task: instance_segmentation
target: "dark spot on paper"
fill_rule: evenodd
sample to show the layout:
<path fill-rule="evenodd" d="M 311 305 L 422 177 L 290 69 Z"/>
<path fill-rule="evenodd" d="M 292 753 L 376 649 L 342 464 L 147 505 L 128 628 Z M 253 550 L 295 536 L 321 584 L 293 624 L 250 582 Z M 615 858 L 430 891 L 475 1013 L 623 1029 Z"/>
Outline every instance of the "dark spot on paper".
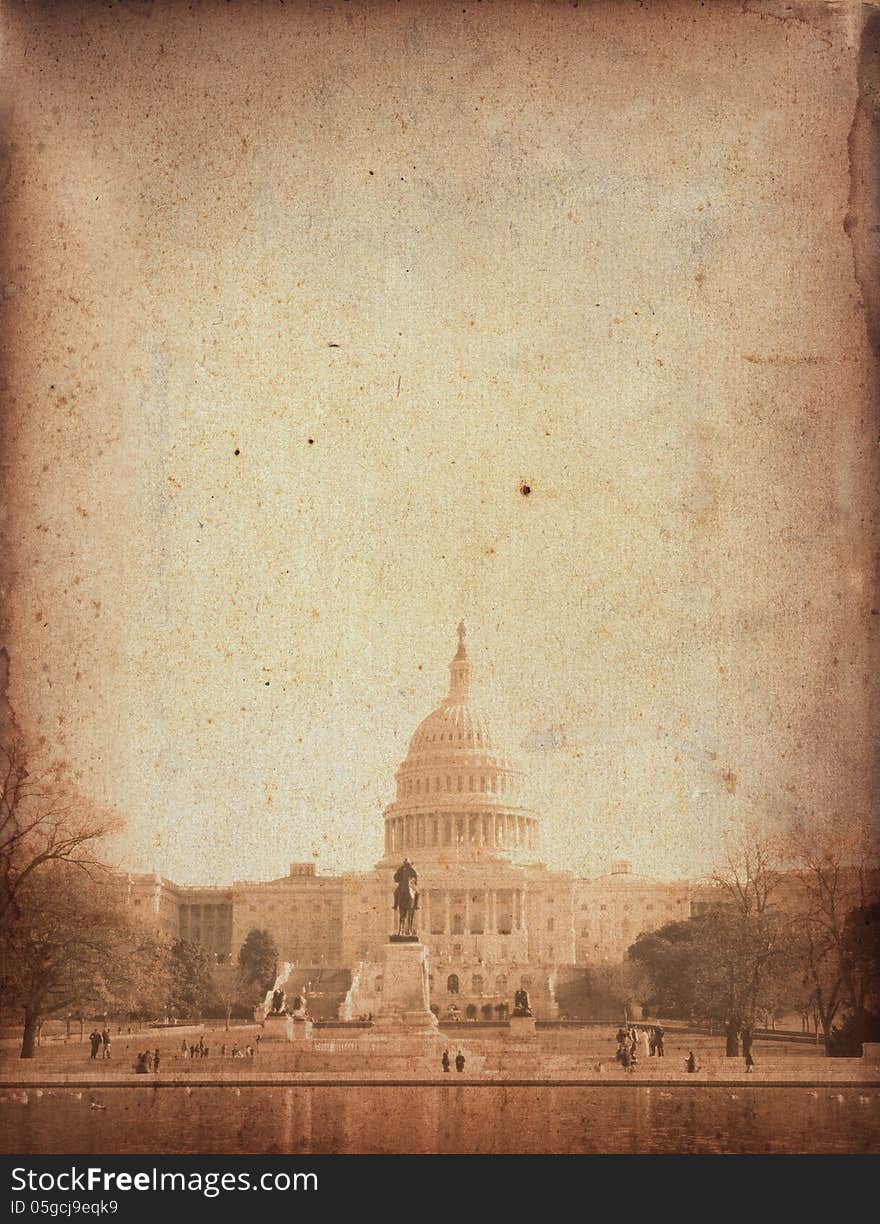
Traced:
<path fill-rule="evenodd" d="M 234 452 L 235 457 L 240 455 L 240 449 L 236 448 Z"/>
<path fill-rule="evenodd" d="M 523 481 L 520 485 L 519 490 L 523 496 L 529 496 L 532 490 L 530 485 Z"/>

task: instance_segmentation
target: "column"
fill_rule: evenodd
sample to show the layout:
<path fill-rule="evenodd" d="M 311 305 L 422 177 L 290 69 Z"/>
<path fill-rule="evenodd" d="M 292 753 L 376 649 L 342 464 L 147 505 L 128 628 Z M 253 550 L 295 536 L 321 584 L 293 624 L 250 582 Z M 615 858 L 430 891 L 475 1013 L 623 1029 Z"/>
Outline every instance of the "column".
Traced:
<path fill-rule="evenodd" d="M 421 895 L 424 899 L 420 924 L 425 935 L 429 935 L 431 931 L 431 894 L 429 889 L 423 889 Z"/>
<path fill-rule="evenodd" d="M 492 889 L 489 894 L 491 910 L 491 929 L 493 933 L 497 932 L 497 890 Z"/>
<path fill-rule="evenodd" d="M 444 931 L 447 935 L 451 934 L 451 904 L 449 891 L 448 890 L 444 892 L 445 910 Z"/>
<path fill-rule="evenodd" d="M 470 894 L 469 890 L 466 890 L 464 896 L 465 896 L 464 917 L 464 926 L 465 934 L 471 934 L 471 924 L 470 920 L 471 916 L 470 907 Z"/>

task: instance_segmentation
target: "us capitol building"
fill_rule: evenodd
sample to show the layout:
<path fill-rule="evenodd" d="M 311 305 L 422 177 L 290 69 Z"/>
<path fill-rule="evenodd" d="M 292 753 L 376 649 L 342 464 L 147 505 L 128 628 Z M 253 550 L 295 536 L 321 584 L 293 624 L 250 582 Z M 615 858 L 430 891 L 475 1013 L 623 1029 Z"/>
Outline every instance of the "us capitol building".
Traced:
<path fill-rule="evenodd" d="M 395 795 L 384 811 L 384 855 L 370 873 L 319 876 L 313 863 L 293 864 L 287 877 L 264 882 L 238 882 L 227 888 L 184 887 L 151 874 L 126 877 L 127 902 L 147 924 L 169 935 L 199 942 L 214 954 L 236 956 L 249 931 L 257 927 L 272 933 L 281 961 L 289 961 L 311 978 L 338 970 L 351 974 L 356 1012 L 369 1012 L 381 986 L 378 963 L 394 921 L 391 903 L 394 870 L 407 856 L 417 868 L 420 903 L 416 926 L 429 951 L 431 1002 L 438 1014 L 484 1019 L 498 1017 L 521 985 L 527 988 L 538 1017 L 556 1017 L 558 978 L 575 967 L 618 962 L 639 933 L 691 915 L 703 904 L 704 889 L 687 882 L 665 883 L 634 875 L 626 861 L 613 864 L 609 875 L 590 880 L 547 868 L 541 860 L 541 816 L 526 804 L 523 772 L 495 737 L 486 715 L 471 703 L 472 668 L 461 623 L 446 698 L 417 727 L 395 776 Z"/>

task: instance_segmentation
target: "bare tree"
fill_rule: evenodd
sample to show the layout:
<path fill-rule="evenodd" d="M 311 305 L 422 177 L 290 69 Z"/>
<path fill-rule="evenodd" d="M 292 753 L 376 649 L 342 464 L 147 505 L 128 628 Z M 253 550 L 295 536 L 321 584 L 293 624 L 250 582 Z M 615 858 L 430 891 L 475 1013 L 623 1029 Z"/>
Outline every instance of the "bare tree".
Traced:
<path fill-rule="evenodd" d="M 10 909 L 4 922 L 0 979 L 5 996 L 23 1011 L 24 1027 L 21 1058 L 34 1058 L 39 1025 L 48 1016 L 89 1009 L 103 1010 L 115 1003 L 121 968 L 129 961 L 131 932 L 123 916 L 118 893 L 108 872 L 84 873 L 70 862 L 54 861 L 41 871 L 30 874 L 17 889 L 15 909 Z"/>
<path fill-rule="evenodd" d="M 710 878 L 720 891 L 720 896 L 745 917 L 765 913 L 776 901 L 781 878 L 780 858 L 781 848 L 778 839 L 766 836 L 754 825 L 747 825 L 738 834 L 725 836 L 723 859 Z"/>
<path fill-rule="evenodd" d="M 224 1011 L 225 1019 L 225 1029 L 229 1031 L 231 1015 L 234 1009 L 248 995 L 249 987 L 240 967 L 229 958 L 214 964 L 211 973 L 215 998 Z"/>
<path fill-rule="evenodd" d="M 705 923 L 702 959 L 708 972 L 700 975 L 710 997 L 723 1001 L 727 1056 L 738 1055 L 740 1031 L 753 1027 L 759 1014 L 771 1007 L 775 996 L 774 982 L 786 968 L 791 956 L 788 921 L 778 905 L 781 876 L 779 842 L 750 824 L 738 834 L 725 839 L 723 860 L 710 877 L 717 889 L 718 905 Z"/>
<path fill-rule="evenodd" d="M 809 989 L 811 1003 L 822 1027 L 826 1050 L 830 1048 L 835 1021 L 845 1012 L 857 1014 L 863 1011 L 869 983 L 858 962 L 851 954 L 847 916 L 878 898 L 878 874 L 876 849 L 858 825 L 842 831 L 800 820 L 790 830 L 787 847 L 793 868 L 794 891 L 791 906 L 797 918 L 796 935 L 802 959 L 804 983 Z"/>
<path fill-rule="evenodd" d="M 64 766 L 55 765 L 42 769 L 32 766 L 33 752 L 29 750 L 20 732 L 15 730 L 0 743 L 0 920 L 17 907 L 20 891 L 35 873 L 54 863 L 68 863 L 87 871 L 100 868 L 97 847 L 100 840 L 120 827 L 120 821 L 110 813 L 99 811 L 82 797 L 71 784 Z"/>

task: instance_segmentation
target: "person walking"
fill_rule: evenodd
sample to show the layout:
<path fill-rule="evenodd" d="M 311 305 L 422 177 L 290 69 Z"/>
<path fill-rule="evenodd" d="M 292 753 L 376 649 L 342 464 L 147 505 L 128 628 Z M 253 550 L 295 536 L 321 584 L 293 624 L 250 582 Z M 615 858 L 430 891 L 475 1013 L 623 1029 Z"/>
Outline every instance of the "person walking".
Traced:
<path fill-rule="evenodd" d="M 459 1051 L 455 1059 L 455 1064 L 457 1072 L 463 1072 L 465 1065 L 465 1057 L 461 1051 Z"/>
<path fill-rule="evenodd" d="M 160 1066 L 160 1051 L 157 1047 L 153 1054 L 153 1070 L 155 1074 L 158 1074 Z"/>
<path fill-rule="evenodd" d="M 655 1045 L 657 1056 L 662 1058 L 664 1055 L 664 1038 L 665 1034 L 663 1028 L 660 1026 L 656 1026 L 655 1031 Z"/>
<path fill-rule="evenodd" d="M 695 1073 L 697 1068 L 694 1054 L 691 1049 L 686 1060 L 686 1071 L 689 1073 Z"/>
<path fill-rule="evenodd" d="M 101 1035 L 97 1030 L 93 1030 L 89 1036 L 91 1050 L 90 1055 L 91 1060 L 96 1060 L 98 1052 L 101 1046 Z"/>
<path fill-rule="evenodd" d="M 745 1063 L 745 1069 L 747 1073 L 751 1073 L 754 1066 L 754 1061 L 752 1053 L 752 1046 L 753 1040 L 750 1028 L 745 1028 L 742 1033 L 742 1047 Z"/>
<path fill-rule="evenodd" d="M 445 1049 L 442 1056 L 441 1063 L 442 1069 L 444 1073 L 449 1073 L 450 1069 L 450 1058 L 448 1049 Z"/>
<path fill-rule="evenodd" d="M 110 1049 L 111 1039 L 109 1030 L 106 1026 L 101 1033 L 101 1038 L 103 1046 L 103 1059 L 108 1060 L 111 1058 Z"/>

